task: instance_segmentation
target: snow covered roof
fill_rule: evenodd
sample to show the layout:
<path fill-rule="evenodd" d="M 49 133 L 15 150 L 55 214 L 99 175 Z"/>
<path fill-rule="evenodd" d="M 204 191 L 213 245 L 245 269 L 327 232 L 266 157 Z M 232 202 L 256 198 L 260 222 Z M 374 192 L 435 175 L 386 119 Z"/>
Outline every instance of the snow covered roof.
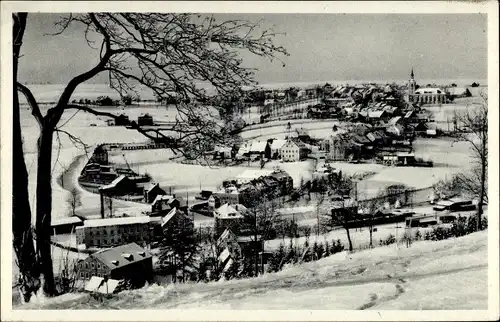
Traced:
<path fill-rule="evenodd" d="M 83 223 L 83 222 L 80 218 L 75 216 L 73 216 L 69 217 L 55 218 L 53 216 L 51 219 L 51 226 L 56 226 L 60 225 L 73 224 Z"/>
<path fill-rule="evenodd" d="M 443 90 L 439 88 L 420 88 L 414 92 L 416 93 L 414 94 L 443 94 L 445 93 L 444 90 Z"/>
<path fill-rule="evenodd" d="M 130 243 L 128 244 L 100 251 L 93 254 L 90 256 L 97 259 L 107 266 L 112 269 L 120 268 L 130 264 L 138 262 L 152 257 L 152 255 L 146 250 L 139 246 L 135 243 Z"/>
<path fill-rule="evenodd" d="M 271 145 L 271 149 L 273 150 L 277 150 L 281 149 L 281 148 L 286 142 L 286 140 L 282 139 L 276 139 L 275 141 L 274 139 Z"/>
<path fill-rule="evenodd" d="M 252 142 L 250 149 L 250 152 L 264 152 L 267 145 L 267 141 L 258 141 L 256 142 Z"/>
<path fill-rule="evenodd" d="M 100 189 L 101 190 L 106 190 L 115 188 L 117 184 L 126 179 L 128 178 L 124 175 L 120 175 L 120 176 L 113 180 L 110 184 L 102 186 Z"/>
<path fill-rule="evenodd" d="M 176 198 L 172 195 L 157 195 L 153 202 L 153 205 L 160 201 L 166 201 L 170 202 L 172 200 Z"/>
<path fill-rule="evenodd" d="M 150 218 L 147 216 L 137 216 L 133 217 L 126 217 L 112 218 L 98 219 L 84 220 L 84 227 L 93 227 L 114 226 L 123 225 L 140 224 L 149 223 Z"/>
<path fill-rule="evenodd" d="M 217 241 L 217 245 L 220 245 L 223 241 L 228 240 L 231 238 L 235 239 L 236 241 L 236 235 L 228 228 L 226 228 Z"/>
<path fill-rule="evenodd" d="M 392 118 L 388 121 L 388 124 L 392 125 L 396 125 L 398 121 L 402 120 L 401 119 L 401 116 L 397 116 Z"/>
<path fill-rule="evenodd" d="M 244 180 L 250 180 L 258 178 L 262 176 L 268 175 L 272 173 L 272 170 L 266 169 L 247 169 L 240 174 L 236 176 L 237 179 Z"/>
<path fill-rule="evenodd" d="M 92 276 L 85 286 L 85 291 L 90 292 L 95 292 L 103 294 L 110 294 L 114 293 L 117 289 L 117 288 L 121 281 L 120 280 L 110 279 L 106 280 L 108 281 L 104 281 L 104 278 L 96 276 Z"/>
<path fill-rule="evenodd" d="M 229 204 L 225 203 L 225 204 L 221 206 L 215 210 L 215 216 L 219 218 L 242 218 L 241 214 L 235 209 L 231 206 Z"/>
<path fill-rule="evenodd" d="M 160 186 L 159 185 L 158 183 L 147 183 L 147 184 L 143 186 L 144 190 L 144 191 L 148 192 L 155 188 L 156 186 Z"/>
<path fill-rule="evenodd" d="M 162 220 L 161 226 L 163 227 L 164 225 L 168 224 L 169 221 L 174 217 L 177 212 L 177 210 L 174 206 L 174 208 L 170 210 L 168 214 L 163 217 Z"/>
<path fill-rule="evenodd" d="M 221 253 L 218 258 L 220 262 L 224 263 L 231 255 L 229 250 L 227 249 L 229 248 L 225 248 Z"/>

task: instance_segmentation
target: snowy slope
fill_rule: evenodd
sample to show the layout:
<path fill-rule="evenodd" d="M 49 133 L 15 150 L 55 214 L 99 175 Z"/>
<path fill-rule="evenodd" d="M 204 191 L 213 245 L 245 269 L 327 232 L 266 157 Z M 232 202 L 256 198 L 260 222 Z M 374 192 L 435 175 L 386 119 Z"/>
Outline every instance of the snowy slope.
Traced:
<path fill-rule="evenodd" d="M 487 266 L 487 230 L 460 238 L 437 242 L 425 241 L 414 243 L 411 248 L 397 248 L 393 245 L 359 252 L 351 254 L 339 253 L 316 262 L 307 263 L 286 269 L 278 273 L 264 275 L 258 278 L 201 284 L 171 285 L 167 287 L 151 286 L 139 290 L 124 292 L 114 298 L 101 303 L 84 294 L 69 294 L 53 299 L 41 299 L 19 308 L 26 309 L 132 309 L 136 308 L 167 309 L 370 309 L 487 309 L 487 287 L 488 283 Z"/>

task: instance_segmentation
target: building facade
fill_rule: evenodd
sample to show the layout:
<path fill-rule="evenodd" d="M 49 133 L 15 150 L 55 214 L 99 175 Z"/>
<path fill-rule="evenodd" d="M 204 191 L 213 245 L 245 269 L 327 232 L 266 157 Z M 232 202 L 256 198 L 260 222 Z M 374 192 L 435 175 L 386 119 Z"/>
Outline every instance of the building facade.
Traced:
<path fill-rule="evenodd" d="M 281 159 L 285 162 L 294 162 L 299 161 L 307 157 L 307 152 L 304 144 L 299 142 L 295 142 L 292 140 L 287 140 L 287 142 L 282 146 L 281 151 Z"/>
<path fill-rule="evenodd" d="M 142 216 L 138 217 L 131 217 L 113 218 L 89 220 L 84 221 L 84 225 L 76 228 L 76 232 L 77 244 L 83 244 L 87 247 L 108 247 L 126 244 L 132 242 L 136 242 L 140 244 L 149 242 L 153 236 L 153 229 L 149 216 Z"/>
<path fill-rule="evenodd" d="M 85 259 L 80 261 L 77 265 L 77 273 L 79 278 L 83 280 L 89 279 L 94 276 L 118 280 L 130 280 L 134 286 L 142 286 L 144 283 L 152 278 L 152 255 L 146 250 L 134 243 L 128 244 L 94 253 Z"/>
<path fill-rule="evenodd" d="M 423 104 L 445 104 L 449 102 L 447 92 L 439 88 L 421 88 L 417 89 L 417 85 L 414 77 L 414 73 L 412 68 L 409 82 L 408 83 L 408 91 L 406 97 L 407 102 Z"/>

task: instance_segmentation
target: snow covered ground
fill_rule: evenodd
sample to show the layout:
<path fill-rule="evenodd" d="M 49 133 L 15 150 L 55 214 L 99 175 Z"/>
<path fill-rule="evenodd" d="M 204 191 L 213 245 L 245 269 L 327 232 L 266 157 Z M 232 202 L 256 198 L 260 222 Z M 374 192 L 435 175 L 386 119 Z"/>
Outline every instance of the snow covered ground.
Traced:
<path fill-rule="evenodd" d="M 488 308 L 488 279 L 487 230 L 466 236 L 437 242 L 427 241 L 416 242 L 409 248 L 397 248 L 393 245 L 349 254 L 344 252 L 320 260 L 287 268 L 280 272 L 251 279 L 224 281 L 205 284 L 192 284 L 161 286 L 149 286 L 139 290 L 123 292 L 103 302 L 92 299 L 88 294 L 67 294 L 53 299 L 37 298 L 32 303 L 17 308 L 24 309 L 243 309 L 296 309 L 300 310 L 335 309 L 383 310 L 390 309 L 419 310 L 454 310 L 467 309 L 484 310 Z"/>

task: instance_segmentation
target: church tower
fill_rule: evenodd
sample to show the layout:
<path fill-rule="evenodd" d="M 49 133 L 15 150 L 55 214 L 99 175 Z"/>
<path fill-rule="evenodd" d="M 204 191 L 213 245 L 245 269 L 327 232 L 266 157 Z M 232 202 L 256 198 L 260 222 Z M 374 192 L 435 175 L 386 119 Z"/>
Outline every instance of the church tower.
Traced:
<path fill-rule="evenodd" d="M 411 77 L 408 84 L 408 94 L 411 95 L 415 94 L 416 88 L 416 83 L 414 77 L 414 73 L 413 68 L 412 68 L 410 76 Z"/>

